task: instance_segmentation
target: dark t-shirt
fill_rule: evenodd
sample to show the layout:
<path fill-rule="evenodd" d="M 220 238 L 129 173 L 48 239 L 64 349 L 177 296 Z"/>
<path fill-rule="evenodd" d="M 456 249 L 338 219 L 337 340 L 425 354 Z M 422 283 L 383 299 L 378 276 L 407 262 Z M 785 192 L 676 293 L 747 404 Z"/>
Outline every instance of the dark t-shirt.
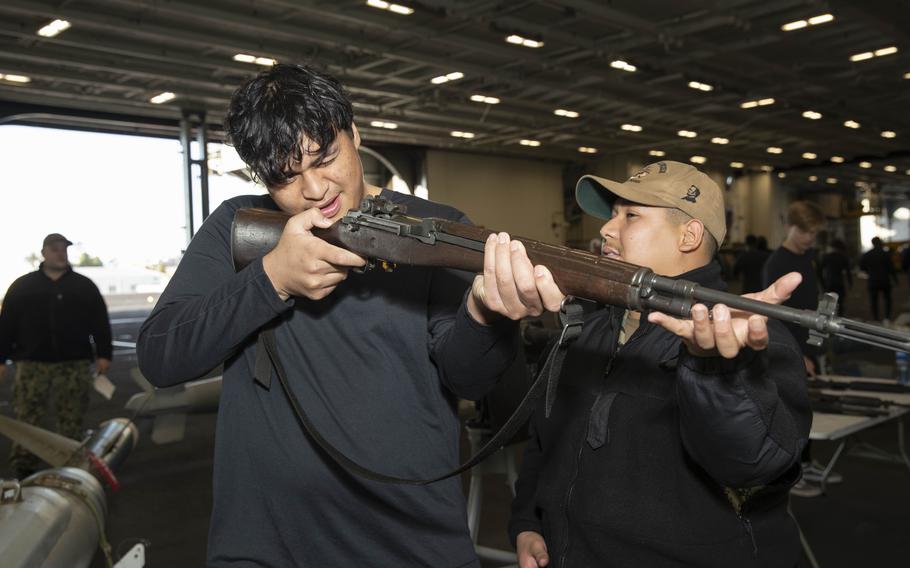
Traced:
<path fill-rule="evenodd" d="M 349 458 L 380 473 L 409 478 L 430 478 L 453 468 L 459 461 L 459 426 L 455 398 L 480 398 L 517 353 L 517 325 L 507 320 L 489 327 L 480 326 L 467 314 L 463 300 L 473 275 L 449 270 L 402 266 L 390 273 L 377 270 L 360 275 L 352 273 L 325 300 L 279 299 L 258 260 L 237 273 L 232 268 L 229 233 L 234 211 L 241 207 L 277 208 L 268 196 L 244 196 L 227 201 L 210 216 L 192 242 L 177 271 L 140 334 L 138 349 L 142 371 L 158 386 L 192 378 L 226 359 L 216 434 L 213 509 L 208 546 L 208 566 L 435 566 L 444 567 L 479 566 L 467 529 L 464 497 L 459 477 L 425 486 L 400 486 L 368 481 L 350 474 L 322 454 L 302 432 L 275 377 L 269 389 L 254 381 L 256 330 L 276 318 L 281 322 L 275 330 L 278 352 L 296 396 L 320 433 Z M 408 214 L 466 221 L 457 210 L 412 197 L 385 191 L 383 197 L 408 206 Z"/>
<path fill-rule="evenodd" d="M 819 266 L 822 278 L 822 283 L 826 291 L 833 291 L 841 293 L 845 292 L 847 283 L 852 281 L 850 273 L 850 261 L 846 254 L 838 251 L 832 251 L 823 256 Z"/>
<path fill-rule="evenodd" d="M 763 267 L 771 251 L 763 250 L 745 250 L 737 260 L 734 267 L 734 276 L 741 276 L 742 284 L 742 293 L 749 293 L 761 291 L 764 287 L 762 285 L 762 273 Z"/>
<path fill-rule="evenodd" d="M 873 248 L 862 255 L 860 262 L 860 268 L 868 274 L 868 283 L 870 286 L 889 287 L 896 273 L 889 252 L 884 249 L 879 249 Z"/>
<path fill-rule="evenodd" d="M 763 287 L 766 287 L 785 274 L 792 272 L 799 272 L 802 276 L 802 281 L 789 298 L 783 305 L 795 308 L 817 310 L 820 291 L 815 259 L 817 254 L 814 248 L 801 255 L 796 254 L 782 246 L 774 251 L 765 263 L 763 271 Z M 814 356 L 819 354 L 819 349 L 806 344 L 810 333 L 807 329 L 795 324 L 784 322 L 788 330 L 793 334 L 805 355 Z"/>

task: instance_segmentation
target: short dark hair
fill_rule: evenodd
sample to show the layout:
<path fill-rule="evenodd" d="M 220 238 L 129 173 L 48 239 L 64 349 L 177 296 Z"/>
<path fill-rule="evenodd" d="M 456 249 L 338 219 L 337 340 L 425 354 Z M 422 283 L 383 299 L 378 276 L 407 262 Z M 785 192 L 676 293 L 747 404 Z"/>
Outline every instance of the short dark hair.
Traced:
<path fill-rule="evenodd" d="M 295 174 L 288 169 L 290 165 L 303 159 L 301 141 L 305 137 L 319 148 L 308 154 L 317 156 L 317 163 L 323 160 L 339 132 L 352 130 L 353 110 L 348 94 L 337 79 L 303 65 L 277 64 L 241 85 L 233 94 L 225 119 L 225 130 L 230 142 L 250 169 L 254 179 L 270 187 L 279 187 L 287 184 Z"/>

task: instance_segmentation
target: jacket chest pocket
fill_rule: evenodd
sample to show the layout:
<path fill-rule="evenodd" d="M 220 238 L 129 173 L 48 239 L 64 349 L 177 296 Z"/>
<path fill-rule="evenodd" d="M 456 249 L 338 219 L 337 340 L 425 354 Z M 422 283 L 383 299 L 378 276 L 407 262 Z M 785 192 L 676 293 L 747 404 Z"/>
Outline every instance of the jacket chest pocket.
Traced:
<path fill-rule="evenodd" d="M 611 361 L 608 365 L 601 383 L 597 388 L 594 402 L 590 410 L 586 429 L 585 440 L 590 449 L 596 450 L 609 442 L 610 434 L 611 416 L 618 410 L 623 417 L 623 427 L 635 428 L 638 421 L 651 422 L 661 419 L 661 415 L 670 412 L 675 413 L 676 356 L 667 358 L 658 363 L 643 356 Z M 625 423 L 628 418 L 632 418 L 631 423 Z"/>

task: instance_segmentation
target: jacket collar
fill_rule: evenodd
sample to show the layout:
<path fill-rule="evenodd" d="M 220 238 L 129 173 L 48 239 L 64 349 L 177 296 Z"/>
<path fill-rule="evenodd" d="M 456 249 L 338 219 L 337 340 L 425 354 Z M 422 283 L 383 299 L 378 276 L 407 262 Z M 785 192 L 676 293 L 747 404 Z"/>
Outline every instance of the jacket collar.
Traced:
<path fill-rule="evenodd" d="M 716 290 L 727 291 L 728 287 L 722 277 L 720 264 L 715 259 L 708 263 L 708 264 L 675 277 L 677 279 L 693 281 L 700 285 Z"/>

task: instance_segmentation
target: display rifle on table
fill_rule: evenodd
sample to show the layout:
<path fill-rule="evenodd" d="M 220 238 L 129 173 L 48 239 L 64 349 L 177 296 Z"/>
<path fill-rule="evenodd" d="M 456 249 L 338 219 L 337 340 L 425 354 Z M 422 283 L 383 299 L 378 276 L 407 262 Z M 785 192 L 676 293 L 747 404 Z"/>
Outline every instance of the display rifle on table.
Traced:
<path fill-rule="evenodd" d="M 884 416 L 892 414 L 892 407 L 906 407 L 906 405 L 874 397 L 854 395 L 832 395 L 810 387 L 808 392 L 811 408 L 816 412 L 872 416 Z"/>
<path fill-rule="evenodd" d="M 562 331 L 536 378 L 518 406 L 501 427 L 478 452 L 454 470 L 426 479 L 399 478 L 366 468 L 339 451 L 319 433 L 292 390 L 277 352 L 273 330 L 268 326 L 260 332 L 256 354 L 256 381 L 269 385 L 273 368 L 299 422 L 315 444 L 348 471 L 370 480 L 398 484 L 423 485 L 445 479 L 466 471 L 503 447 L 529 418 L 541 396 L 545 393 L 545 417 L 549 415 L 555 396 L 561 364 L 569 342 L 580 333 L 582 309 L 570 299 L 576 297 L 635 310 L 655 310 L 679 317 L 689 317 L 692 306 L 700 302 L 710 305 L 722 303 L 734 308 L 794 323 L 810 329 L 810 344 L 820 345 L 829 334 L 896 350 L 910 350 L 910 334 L 836 317 L 837 295 L 827 293 L 817 311 L 795 309 L 750 299 L 703 287 L 694 282 L 658 275 L 648 268 L 565 247 L 513 236 L 524 245 L 531 263 L 548 267 L 557 286 L 567 297 L 560 309 Z M 325 229 L 313 227 L 312 234 L 332 244 L 351 251 L 367 259 L 364 270 L 379 268 L 392 271 L 396 265 L 437 267 L 479 272 L 483 271 L 485 243 L 491 230 L 438 218 L 407 217 L 405 207 L 373 195 L 364 199 L 359 210 L 350 210 L 340 221 Z M 239 209 L 235 214 L 231 231 L 232 258 L 237 271 L 271 251 L 278 243 L 290 215 L 280 211 L 261 209 Z"/>
<path fill-rule="evenodd" d="M 821 379 L 814 377 L 808 381 L 809 388 L 836 390 L 847 390 L 890 393 L 901 394 L 910 394 L 910 386 L 897 383 L 860 381 L 852 381 L 846 382 Z"/>
<path fill-rule="evenodd" d="M 547 266 L 560 290 L 567 295 L 639 311 L 654 310 L 678 317 L 688 318 L 693 305 L 700 303 L 711 305 L 721 303 L 732 308 L 796 324 L 810 330 L 809 343 L 818 347 L 830 335 L 898 351 L 910 351 L 910 334 L 875 325 L 836 316 L 837 294 L 829 293 L 824 295 L 816 311 L 786 307 L 707 288 L 691 281 L 658 275 L 648 268 L 578 250 L 518 237 L 512 238 L 522 242 L 532 263 Z M 485 241 L 492 232 L 483 228 L 436 218 L 407 217 L 405 208 L 378 197 L 366 197 L 358 210 L 352 210 L 328 229 L 312 228 L 313 234 L 332 244 L 349 250 L 368 259 L 367 269 L 377 266 L 390 271 L 396 264 L 452 268 L 475 272 L 482 272 Z M 239 209 L 235 215 L 232 230 L 232 253 L 237 271 L 276 247 L 290 214 L 262 209 Z"/>

